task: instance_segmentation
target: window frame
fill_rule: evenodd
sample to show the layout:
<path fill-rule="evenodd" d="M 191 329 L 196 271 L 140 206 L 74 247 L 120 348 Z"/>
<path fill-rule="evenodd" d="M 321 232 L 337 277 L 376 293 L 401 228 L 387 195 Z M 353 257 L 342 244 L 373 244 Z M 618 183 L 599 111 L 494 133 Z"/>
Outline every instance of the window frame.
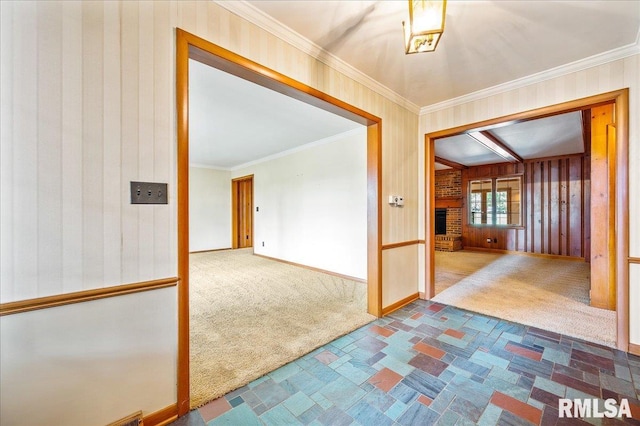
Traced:
<path fill-rule="evenodd" d="M 497 176 L 473 178 L 468 181 L 467 190 L 467 209 L 466 225 L 474 227 L 496 227 L 503 228 L 524 229 L 523 220 L 523 199 L 524 195 L 523 186 L 523 174 L 510 174 Z M 518 213 L 518 224 L 498 224 L 498 192 L 507 192 L 507 208 L 506 217 L 507 221 L 514 215 L 513 210 L 514 202 L 509 200 L 512 187 L 506 191 L 498 191 L 498 182 L 501 180 L 511 180 L 517 178 L 519 187 L 520 197 L 517 202 L 519 210 Z M 478 203 L 472 200 L 473 194 L 477 194 L 482 193 L 481 200 L 481 223 L 474 223 L 474 213 L 478 213 L 472 207 Z M 483 185 L 487 185 L 487 181 L 491 181 L 491 189 L 486 189 L 482 188 L 478 190 L 472 190 L 473 184 L 481 183 Z M 491 211 L 486 210 L 488 194 L 491 194 Z M 504 215 L 506 213 L 499 213 Z"/>

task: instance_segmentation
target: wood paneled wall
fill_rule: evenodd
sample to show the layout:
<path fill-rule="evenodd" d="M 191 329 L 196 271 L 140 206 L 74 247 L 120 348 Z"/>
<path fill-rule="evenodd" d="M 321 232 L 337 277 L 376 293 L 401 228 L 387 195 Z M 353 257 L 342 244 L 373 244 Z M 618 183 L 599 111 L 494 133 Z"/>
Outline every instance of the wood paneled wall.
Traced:
<path fill-rule="evenodd" d="M 463 220 L 463 246 L 474 247 L 589 258 L 589 183 L 589 156 L 577 155 L 524 161 L 521 165 L 508 163 L 474 167 L 462 171 L 462 183 L 464 199 Z M 517 175 L 522 175 L 522 226 L 509 228 L 500 226 L 472 226 L 468 225 L 467 190 L 469 181 L 481 178 Z M 491 244 L 486 239 L 491 239 Z"/>

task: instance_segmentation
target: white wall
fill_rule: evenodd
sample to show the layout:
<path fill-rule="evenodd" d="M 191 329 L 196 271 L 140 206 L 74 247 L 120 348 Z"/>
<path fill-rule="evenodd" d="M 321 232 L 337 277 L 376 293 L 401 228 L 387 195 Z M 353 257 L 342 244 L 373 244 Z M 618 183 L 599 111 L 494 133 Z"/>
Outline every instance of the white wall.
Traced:
<path fill-rule="evenodd" d="M 254 174 L 254 207 L 259 207 L 259 211 L 254 212 L 254 249 L 255 253 L 363 279 L 367 277 L 367 187 L 366 164 L 366 127 L 334 137 L 327 141 L 293 153 L 233 171 L 234 178 Z"/>
<path fill-rule="evenodd" d="M 198 251 L 231 248 L 231 172 L 227 171 L 201 167 L 189 166 L 189 201 L 190 251 Z"/>
<path fill-rule="evenodd" d="M 474 99 L 466 99 L 453 100 L 433 107 L 425 108 L 420 117 L 420 158 L 424 158 L 424 135 L 432 132 L 539 108 L 625 88 L 630 88 L 629 123 L 629 216 L 630 223 L 629 236 L 630 246 L 629 257 L 640 258 L 640 55 L 638 51 L 640 47 L 636 44 L 630 56 L 559 75 L 556 69 L 556 75 L 537 79 L 540 81 L 493 90 L 485 96 L 473 96 Z M 636 270 L 632 269 L 629 282 L 630 288 L 630 340 L 632 344 L 640 345 L 640 321 L 636 321 L 640 314 L 640 284 Z M 421 232 L 424 239 L 424 202 L 420 203 Z M 424 185 L 420 186 L 420 198 L 424 201 Z M 424 161 L 420 165 L 420 175 L 424 177 Z M 421 259 L 421 275 L 424 275 L 424 259 Z M 422 282 L 420 291 L 424 291 L 424 282 Z"/>
<path fill-rule="evenodd" d="M 175 387 L 166 384 L 176 382 L 176 360 L 177 329 L 175 318 L 178 314 L 175 288 L 157 290 L 5 316 L 0 319 L 0 333 L 2 340 L 0 347 L 0 422 L 3 426 L 26 425 L 104 425 L 142 409 L 147 414 L 175 403 L 177 397 Z"/>

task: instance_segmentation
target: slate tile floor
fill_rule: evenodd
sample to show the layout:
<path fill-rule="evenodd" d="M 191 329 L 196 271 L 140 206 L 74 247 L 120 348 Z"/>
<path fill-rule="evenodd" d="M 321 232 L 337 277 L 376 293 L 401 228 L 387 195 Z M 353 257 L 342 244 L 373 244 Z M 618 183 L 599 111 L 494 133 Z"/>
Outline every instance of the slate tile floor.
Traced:
<path fill-rule="evenodd" d="M 493 318 L 452 307 L 420 300 L 322 347 L 192 412 L 172 424 L 177 426 L 258 425 L 490 425 L 640 424 L 640 357 L 558 334 Z M 633 419 L 586 418 L 582 420 L 558 417 L 558 398 L 628 398 Z"/>

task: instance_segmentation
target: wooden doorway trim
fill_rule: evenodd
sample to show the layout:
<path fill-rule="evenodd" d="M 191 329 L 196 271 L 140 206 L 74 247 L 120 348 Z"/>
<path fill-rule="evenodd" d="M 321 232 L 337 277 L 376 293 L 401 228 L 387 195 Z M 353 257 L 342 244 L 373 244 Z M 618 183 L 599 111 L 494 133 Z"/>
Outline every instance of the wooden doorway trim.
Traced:
<path fill-rule="evenodd" d="M 177 116 L 177 184 L 178 250 L 178 358 L 177 385 L 178 415 L 185 415 L 190 409 L 189 344 L 189 186 L 188 180 L 189 150 L 188 106 L 189 102 L 189 59 L 193 59 L 309 104 L 367 126 L 367 294 L 368 312 L 378 317 L 382 316 L 382 198 L 381 194 L 382 172 L 381 146 L 382 140 L 382 119 L 367 112 L 205 40 L 178 28 L 176 32 L 176 94 Z"/>
<path fill-rule="evenodd" d="M 436 139 L 460 134 L 480 128 L 488 128 L 506 122 L 520 122 L 575 111 L 582 111 L 596 106 L 613 103 L 616 120 L 617 137 L 615 148 L 610 152 L 611 158 L 615 163 L 612 173 L 615 191 L 615 204 L 611 207 L 614 211 L 610 218 L 608 225 L 610 232 L 616 236 L 615 243 L 609 246 L 610 265 L 616 286 L 617 348 L 626 352 L 630 352 L 629 336 L 629 195 L 628 161 L 629 149 L 629 89 L 623 89 L 563 103 L 461 126 L 425 134 L 425 227 L 425 298 L 429 299 L 435 296 L 435 239 L 433 233 L 435 221 L 435 152 L 434 143 Z"/>
<path fill-rule="evenodd" d="M 231 190 L 232 200 L 231 204 L 232 210 L 232 249 L 249 247 L 241 244 L 241 239 L 240 232 L 242 228 L 241 224 L 240 209 L 241 197 L 239 197 L 239 190 L 240 192 L 242 182 L 251 181 L 251 198 L 250 219 L 251 248 L 253 245 L 253 222 L 254 224 L 253 216 L 253 195 L 254 191 L 253 186 L 253 175 L 250 175 L 232 179 L 232 186 Z"/>

